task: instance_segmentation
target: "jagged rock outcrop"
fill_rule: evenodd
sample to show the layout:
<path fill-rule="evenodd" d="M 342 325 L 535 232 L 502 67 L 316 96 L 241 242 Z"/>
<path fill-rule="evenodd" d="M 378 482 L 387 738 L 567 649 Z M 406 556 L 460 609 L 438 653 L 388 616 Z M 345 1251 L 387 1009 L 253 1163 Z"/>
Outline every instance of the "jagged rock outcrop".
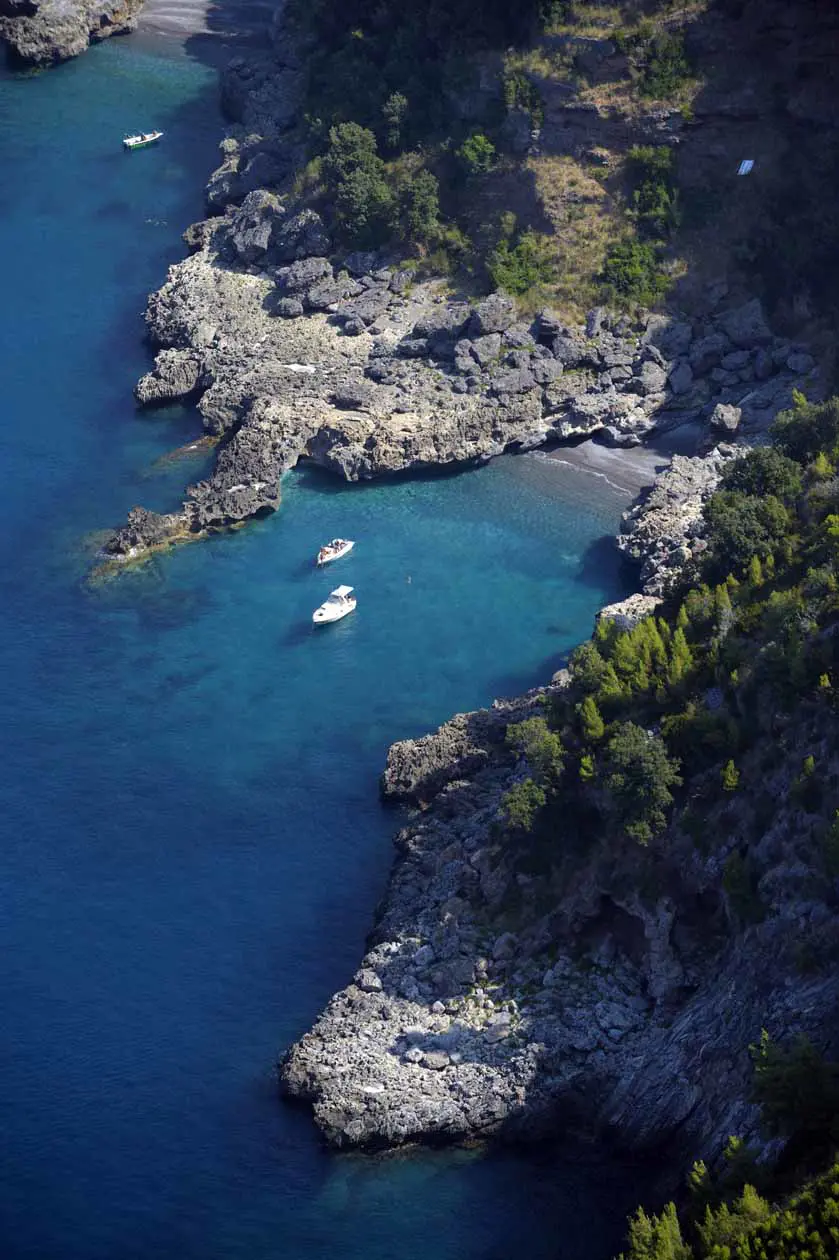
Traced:
<path fill-rule="evenodd" d="M 474 304 L 446 300 L 435 282 L 413 283 L 410 274 L 372 253 L 334 258 L 325 225 L 314 210 L 289 207 L 274 193 L 255 189 L 200 231 L 190 230 L 194 254 L 170 269 L 166 284 L 149 299 L 146 317 L 150 338 L 160 349 L 154 367 L 136 387 L 143 405 L 196 396 L 208 434 L 227 437 L 209 479 L 188 490 L 184 511 L 189 533 L 224 527 L 278 507 L 280 474 L 303 456 L 351 481 L 431 466 L 482 462 L 506 450 L 528 450 L 548 442 L 596 435 L 611 445 L 636 445 L 654 431 L 697 422 L 709 425 L 737 412 L 737 436 L 750 439 L 764 430 L 801 380 L 815 381 L 813 361 L 780 339 L 767 344 L 759 304 L 725 311 L 719 316 L 743 338 L 750 328 L 760 344 L 737 351 L 719 325 L 657 316 L 638 326 L 598 308 L 582 328 L 569 327 L 548 310 L 531 323 L 519 319 L 512 301 L 498 293 Z M 769 354 L 771 374 L 756 381 L 757 356 Z M 106 549 L 122 555 L 119 532 Z"/>
<path fill-rule="evenodd" d="M 116 34 L 128 33 L 135 28 L 142 0 L 0 0 L 0 37 L 14 58 L 31 64 L 46 65 L 68 59 L 84 51 L 90 44 Z"/>
<path fill-rule="evenodd" d="M 674 456 L 668 468 L 658 475 L 650 491 L 623 515 L 617 543 L 620 550 L 640 566 L 640 580 L 643 596 L 660 597 L 689 561 L 704 550 L 704 523 L 702 515 L 704 504 L 717 488 L 724 465 L 737 454 L 737 448 L 723 444 L 705 456 L 692 457 Z"/>
<path fill-rule="evenodd" d="M 700 849 L 673 827 L 651 853 L 592 836 L 589 854 L 557 863 L 553 876 L 534 879 L 517 867 L 514 848 L 498 832 L 500 798 L 521 773 L 503 740 L 506 724 L 539 712 L 547 694 L 536 692 L 510 704 L 454 718 L 435 734 L 393 746 L 382 789 L 399 800 L 409 795 L 426 806 L 397 836 L 397 860 L 366 953 L 350 984 L 333 998 L 311 1031 L 290 1049 L 280 1067 L 284 1090 L 311 1103 L 316 1121 L 332 1145 L 373 1147 L 422 1140 L 437 1142 L 491 1136 L 521 1140 L 572 1129 L 609 1134 L 633 1150 L 684 1141 L 692 1156 L 717 1157 L 731 1133 L 755 1139 L 758 1113 L 749 1100 L 751 1068 L 747 1047 L 764 1027 L 788 1033 L 837 1027 L 839 980 L 830 967 L 803 975 L 796 960 L 797 927 L 836 939 L 829 882 L 812 867 L 795 881 L 782 876 L 800 847 L 793 806 L 780 807 L 760 847 L 767 869 L 759 885 L 767 913 L 761 923 L 731 932 L 720 877 L 737 835 Z M 729 835 L 710 808 L 708 834 Z M 786 801 L 780 770 L 771 789 Z"/>

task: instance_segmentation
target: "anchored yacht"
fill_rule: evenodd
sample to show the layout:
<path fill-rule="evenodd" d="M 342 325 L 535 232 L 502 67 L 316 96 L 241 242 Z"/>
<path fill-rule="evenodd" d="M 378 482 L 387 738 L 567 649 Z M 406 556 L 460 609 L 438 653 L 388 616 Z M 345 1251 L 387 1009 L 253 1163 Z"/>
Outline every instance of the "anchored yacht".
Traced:
<path fill-rule="evenodd" d="M 356 600 L 353 593 L 354 588 L 347 586 L 340 586 L 333 590 L 327 600 L 314 611 L 312 619 L 316 625 L 334 622 L 343 618 L 356 609 Z"/>

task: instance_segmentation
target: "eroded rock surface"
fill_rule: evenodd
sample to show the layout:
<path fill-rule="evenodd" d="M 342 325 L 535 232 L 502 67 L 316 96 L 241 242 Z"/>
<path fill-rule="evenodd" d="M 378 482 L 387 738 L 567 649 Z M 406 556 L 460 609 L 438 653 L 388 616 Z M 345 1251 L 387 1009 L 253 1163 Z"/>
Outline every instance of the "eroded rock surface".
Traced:
<path fill-rule="evenodd" d="M 760 436 L 803 378 L 788 365 L 806 366 L 808 380 L 814 380 L 814 367 L 783 342 L 772 343 L 772 374 L 756 380 L 756 356 L 766 354 L 764 326 L 753 302 L 720 315 L 742 340 L 751 328 L 760 344 L 732 352 L 732 340 L 718 326 L 656 316 L 635 327 L 598 307 L 583 328 L 569 327 L 548 310 L 531 322 L 521 320 L 512 301 L 499 293 L 472 304 L 447 300 L 434 281 L 417 282 L 390 260 L 368 252 L 335 257 L 324 223 L 313 210 L 290 207 L 274 192 L 255 189 L 200 229 L 189 229 L 194 254 L 170 269 L 166 284 L 150 298 L 146 318 L 150 339 L 160 348 L 153 369 L 137 385 L 137 397 L 145 406 L 195 396 L 208 433 L 226 438 L 209 479 L 189 489 L 176 535 L 229 526 L 279 506 L 281 474 L 305 457 L 351 481 L 434 466 L 475 464 L 507 450 L 527 450 L 551 442 L 595 436 L 612 445 L 635 445 L 657 430 L 698 422 L 710 428 L 735 413 L 737 440 Z M 737 371 L 717 368 L 725 353 L 739 355 Z M 107 546 L 112 554 L 125 554 L 119 531 Z"/>
<path fill-rule="evenodd" d="M 384 794 L 424 804 L 396 838 L 398 855 L 367 951 L 350 983 L 333 998 L 315 1025 L 289 1050 L 280 1067 L 284 1090 L 307 1101 L 330 1144 L 371 1147 L 415 1141 L 455 1141 L 479 1137 L 536 1138 L 570 1129 L 609 1133 L 634 1150 L 683 1141 L 694 1156 L 717 1157 L 730 1134 L 757 1137 L 757 1109 L 748 1101 L 752 1070 L 747 1048 L 763 1026 L 788 1032 L 834 1026 L 839 1003 L 839 979 L 829 970 L 808 978 L 797 970 L 791 943 L 798 923 L 830 925 L 826 881 L 781 878 L 796 847 L 796 825 L 780 811 L 763 845 L 768 871 L 760 883 L 767 908 L 765 921 L 741 934 L 729 932 L 719 876 L 737 836 L 706 855 L 672 829 L 654 855 L 616 851 L 593 835 L 589 854 L 558 863 L 550 882 L 525 875 L 516 863 L 516 851 L 497 829 L 501 798 L 522 771 L 503 742 L 506 724 L 540 712 L 551 690 L 453 719 L 433 735 L 393 746 L 383 781 Z M 651 877 L 639 880 L 639 864 L 649 859 Z"/>
<path fill-rule="evenodd" d="M 0 40 L 5 42 L 14 58 L 28 63 L 46 65 L 68 59 L 84 51 L 90 44 L 116 34 L 128 33 L 135 28 L 142 0 L 0 0 Z"/>

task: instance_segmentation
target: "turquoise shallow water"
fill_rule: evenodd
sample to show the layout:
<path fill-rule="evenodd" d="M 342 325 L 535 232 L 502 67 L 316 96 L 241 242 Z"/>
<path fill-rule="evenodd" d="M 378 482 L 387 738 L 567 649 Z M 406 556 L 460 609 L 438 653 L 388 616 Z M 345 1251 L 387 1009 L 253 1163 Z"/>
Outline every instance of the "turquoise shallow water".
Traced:
<path fill-rule="evenodd" d="M 109 43 L 50 75 L 0 78 L 0 219 L 5 247 L 0 353 L 3 364 L 0 604 L 2 608 L 0 946 L 4 976 L 0 1064 L 0 1249 L 9 1260 L 219 1260 L 424 1259 L 500 1260 L 522 1250 L 535 1259 L 600 1260 L 611 1253 L 638 1185 L 628 1169 L 567 1150 L 527 1154 L 422 1153 L 379 1159 L 325 1154 L 307 1115 L 277 1102 L 272 1061 L 354 969 L 389 865 L 395 816 L 379 808 L 375 783 L 389 742 L 544 678 L 588 629 L 596 607 L 622 589 L 610 541 L 623 502 L 604 483 L 535 456 L 501 460 L 475 473 L 347 488 L 310 469 L 288 475 L 282 512 L 241 532 L 177 551 L 102 587 L 85 585 L 95 532 L 119 520 L 134 502 L 168 508 L 202 464 L 160 458 L 198 431 L 191 411 L 138 416 L 129 389 L 148 363 L 140 320 L 145 294 L 181 254 L 179 231 L 201 213 L 200 192 L 220 134 L 212 72 L 177 51 L 125 41 Z M 332 572 L 358 588 L 358 614 L 316 634 L 308 620 L 332 582 L 310 566 L 317 545 L 336 533 L 357 538 L 356 552 Z M 118 146 L 123 130 L 154 124 L 167 130 L 165 146 L 125 157 Z"/>

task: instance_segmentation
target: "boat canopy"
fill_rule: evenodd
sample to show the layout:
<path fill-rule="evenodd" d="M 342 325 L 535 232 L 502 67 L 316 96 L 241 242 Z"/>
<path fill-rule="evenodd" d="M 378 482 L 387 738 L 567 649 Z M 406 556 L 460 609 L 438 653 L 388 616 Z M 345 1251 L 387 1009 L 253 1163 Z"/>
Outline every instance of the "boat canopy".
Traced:
<path fill-rule="evenodd" d="M 340 599 L 346 598 L 353 593 L 353 587 L 342 585 L 331 592 L 331 596 Z"/>

